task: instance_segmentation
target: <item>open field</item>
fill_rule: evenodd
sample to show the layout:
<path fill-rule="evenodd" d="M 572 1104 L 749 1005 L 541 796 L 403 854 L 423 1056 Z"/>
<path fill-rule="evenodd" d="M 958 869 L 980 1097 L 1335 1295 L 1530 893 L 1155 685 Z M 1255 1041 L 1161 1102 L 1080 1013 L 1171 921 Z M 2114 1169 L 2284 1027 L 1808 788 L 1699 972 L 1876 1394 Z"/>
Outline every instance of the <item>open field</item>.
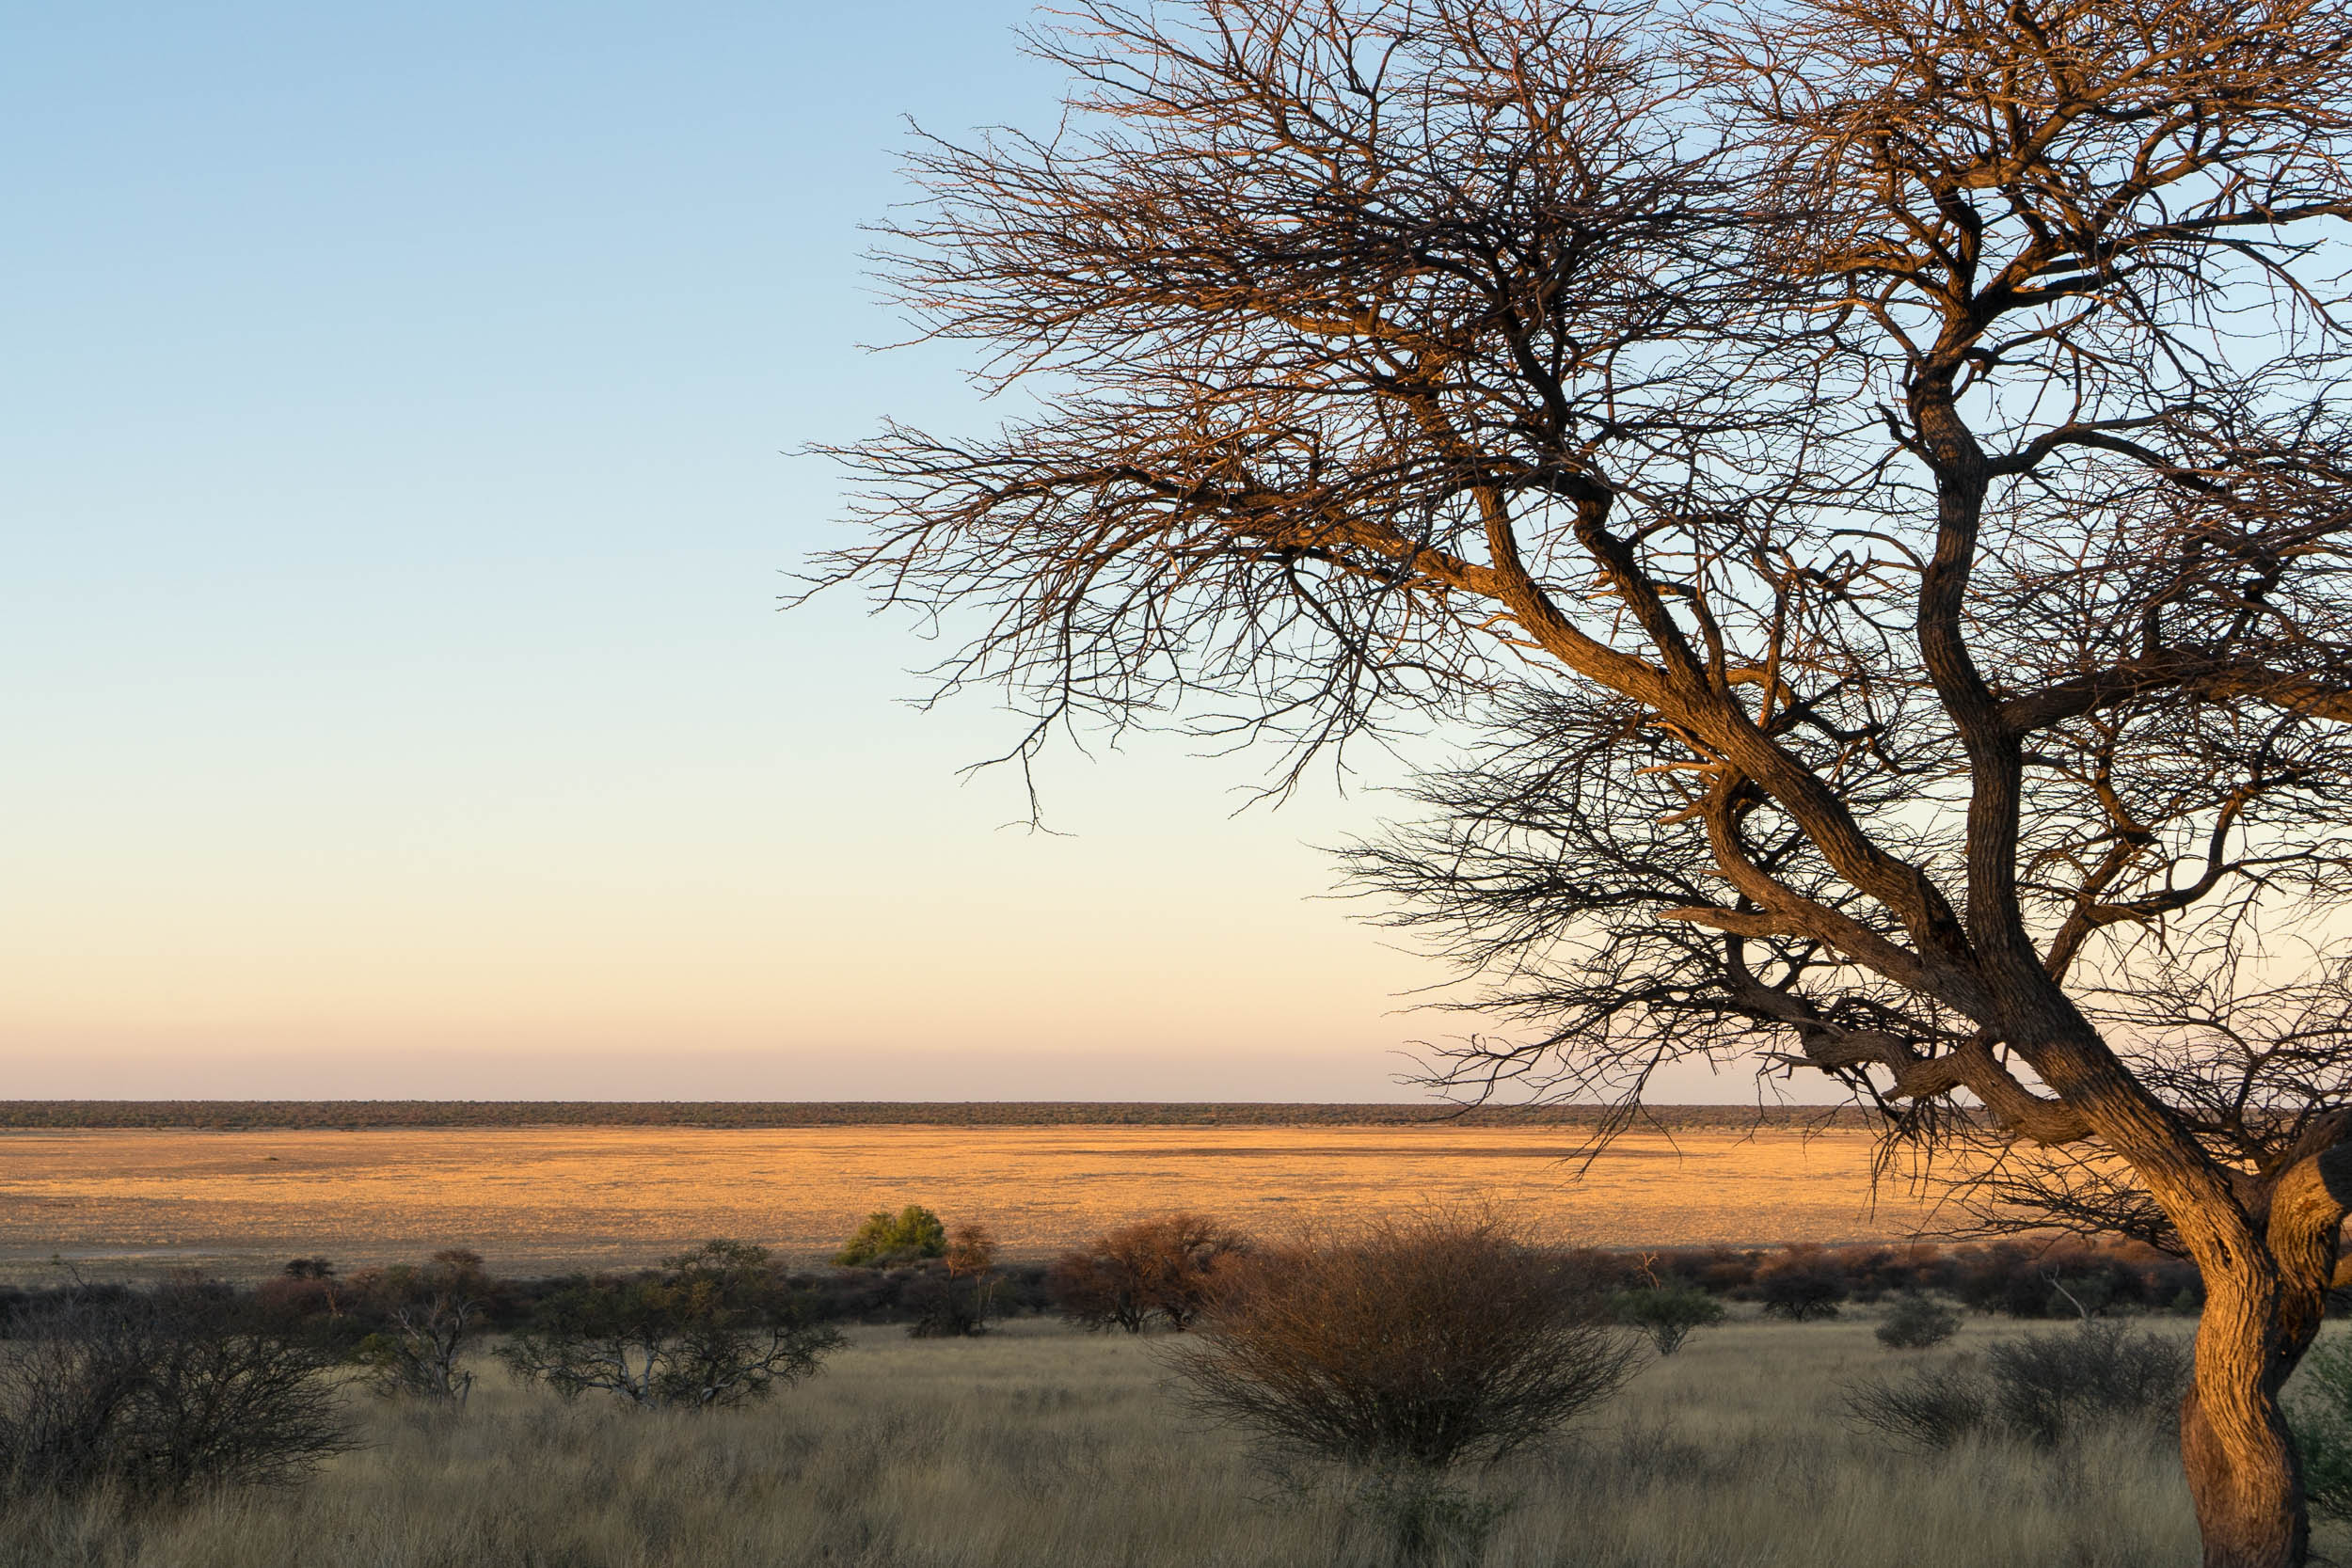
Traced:
<path fill-rule="evenodd" d="M 371 1448 L 342 1457 L 300 1493 L 229 1495 L 140 1528 L 90 1510 L 29 1515 L 0 1534 L 0 1568 L 441 1568 L 445 1565 L 691 1568 L 1351 1568 L 1382 1560 L 1335 1488 L 1288 1492 L 1270 1483 L 1231 1434 L 1189 1422 L 1163 1386 L 1152 1342 L 1025 1323 L 977 1341 L 912 1341 L 889 1330 L 862 1330 L 818 1378 L 753 1411 L 648 1416 L 592 1400 L 570 1405 L 493 1376 L 462 1417 L 439 1419 L 371 1402 L 362 1416 Z M 1621 1397 L 1549 1448 L 1508 1462 L 1475 1484 L 1511 1505 L 1486 1560 L 1493 1568 L 2138 1568 L 2196 1560 L 2193 1523 L 2169 1442 L 2117 1433 L 2052 1454 L 1994 1443 L 1921 1459 L 1847 1431 L 1838 1415 L 1839 1384 L 1906 1364 L 1854 1317 L 1819 1325 L 1738 1323 L 1698 1337 L 1679 1356 L 1649 1364 Z M 2014 1330 L 1972 1321 L 1961 1345 Z"/>
<path fill-rule="evenodd" d="M 37 1275 L 54 1253 L 101 1273 L 153 1274 L 184 1263 L 236 1276 L 269 1271 L 290 1255 L 323 1253 L 347 1264 L 413 1259 L 439 1246 L 472 1245 L 501 1273 L 522 1275 L 579 1266 L 634 1265 L 713 1234 L 757 1240 L 794 1260 L 820 1258 L 869 1210 L 915 1202 L 990 1224 L 1011 1257 L 1045 1254 L 1121 1219 L 1188 1206 L 1265 1232 L 1321 1216 L 1454 1199 L 1501 1198 L 1569 1241 L 1607 1246 L 1897 1240 L 1934 1223 L 1931 1208 L 1899 1186 L 1872 1195 L 1867 1133 L 1699 1129 L 1628 1135 L 1581 1176 L 1563 1157 L 1578 1144 L 1573 1130 L 1439 1127 L 820 1127 L 770 1131 L 658 1128 L 247 1132 L 86 1131 L 0 1132 L 0 1278 Z"/>

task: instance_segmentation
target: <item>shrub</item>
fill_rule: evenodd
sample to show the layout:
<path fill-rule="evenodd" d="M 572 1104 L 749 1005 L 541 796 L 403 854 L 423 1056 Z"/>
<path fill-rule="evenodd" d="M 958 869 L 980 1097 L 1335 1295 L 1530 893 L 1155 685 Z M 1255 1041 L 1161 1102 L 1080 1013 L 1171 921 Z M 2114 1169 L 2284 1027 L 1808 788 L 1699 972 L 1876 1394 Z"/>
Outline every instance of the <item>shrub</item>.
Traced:
<path fill-rule="evenodd" d="M 2304 1360 L 2304 1376 L 2289 1410 L 2291 1428 L 2301 1457 L 2307 1497 L 2313 1511 L 2333 1518 L 2352 1520 L 2352 1339 L 2336 1335 L 2315 1347 Z"/>
<path fill-rule="evenodd" d="M 1897 1298 L 1896 1303 L 1874 1331 L 1880 1342 L 1891 1349 L 1925 1349 L 1940 1344 L 1950 1338 L 1960 1328 L 1960 1316 L 1950 1308 L 1919 1291 L 1907 1291 Z"/>
<path fill-rule="evenodd" d="M 995 1245 L 993 1236 L 981 1226 L 966 1223 L 955 1228 L 946 1251 L 944 1275 L 928 1275 L 909 1293 L 917 1311 L 908 1330 L 915 1338 L 976 1336 L 984 1332 L 995 1283 L 993 1274 Z"/>
<path fill-rule="evenodd" d="M 1848 1391 L 1847 1409 L 1857 1423 L 1916 1448 L 1942 1449 L 1980 1431 L 2051 1448 L 2090 1424 L 2169 1421 L 2187 1385 L 2190 1354 L 2181 1343 L 2154 1334 L 2129 1332 L 2116 1323 L 2085 1322 L 2074 1330 L 2000 1341 L 1988 1348 L 1981 1364 L 1966 1360 L 1917 1370 L 1899 1382 L 1867 1382 Z"/>
<path fill-rule="evenodd" d="M 499 1354 L 519 1375 L 547 1383 L 566 1399 L 591 1389 L 608 1391 L 643 1407 L 715 1408 L 743 1404 L 818 1371 L 822 1358 L 844 1342 L 835 1331 L 805 1323 L 762 1247 L 717 1239 L 694 1250 L 664 1260 L 660 1273 L 636 1279 L 578 1280 L 542 1304 L 530 1329 L 515 1337 Z"/>
<path fill-rule="evenodd" d="M 1661 1355 L 1674 1354 L 1694 1330 L 1720 1323 L 1726 1313 L 1723 1305 L 1702 1290 L 1683 1285 L 1653 1285 L 1616 1292 L 1609 1303 L 1615 1321 L 1645 1334 Z"/>
<path fill-rule="evenodd" d="M 1096 1238 L 1089 1246 L 1064 1253 L 1049 1267 L 1048 1287 L 1062 1317 L 1096 1331 L 1116 1327 L 1138 1334 L 1155 1318 L 1183 1333 L 1199 1316 L 1213 1297 L 1221 1271 L 1248 1249 L 1244 1238 L 1211 1219 L 1189 1213 L 1176 1213 L 1122 1227 Z"/>
<path fill-rule="evenodd" d="M 928 1208 L 910 1204 L 895 1214 L 882 1210 L 873 1212 L 832 1259 L 837 1266 L 878 1266 L 945 1256 L 948 1240 L 941 1219 Z"/>
<path fill-rule="evenodd" d="M 1615 1390 L 1637 1365 L 1630 1338 L 1609 1323 L 1593 1293 L 1553 1256 L 1536 1251 L 1495 1219 L 1424 1218 L 1379 1221 L 1315 1244 L 1253 1253 L 1202 1322 L 1199 1343 L 1169 1355 L 1198 1411 L 1247 1426 L 1276 1449 L 1392 1469 L 1441 1470 L 1464 1459 L 1499 1456 L 1541 1435 Z"/>
<path fill-rule="evenodd" d="M 479 1255 L 460 1248 L 437 1252 L 423 1267 L 401 1266 L 364 1275 L 356 1281 L 365 1311 L 380 1324 L 357 1346 L 354 1358 L 368 1370 L 369 1386 L 379 1395 L 414 1397 L 464 1404 L 474 1378 L 460 1367 L 490 1312 L 495 1290 Z"/>
<path fill-rule="evenodd" d="M 18 1312 L 8 1326 L 9 1352 L 0 1357 L 0 1476 L 12 1491 L 74 1494 L 112 1485 L 135 1497 L 171 1500 L 208 1484 L 291 1482 L 351 1445 L 324 1356 L 254 1319 L 224 1288 L 201 1282 L 183 1282 L 150 1292 L 68 1291 Z"/>
<path fill-rule="evenodd" d="M 1757 1274 L 1755 1287 L 1767 1313 L 1800 1322 L 1837 1316 L 1839 1305 L 1849 1297 L 1849 1287 L 1836 1261 L 1812 1251 L 1792 1249 L 1790 1254 Z"/>

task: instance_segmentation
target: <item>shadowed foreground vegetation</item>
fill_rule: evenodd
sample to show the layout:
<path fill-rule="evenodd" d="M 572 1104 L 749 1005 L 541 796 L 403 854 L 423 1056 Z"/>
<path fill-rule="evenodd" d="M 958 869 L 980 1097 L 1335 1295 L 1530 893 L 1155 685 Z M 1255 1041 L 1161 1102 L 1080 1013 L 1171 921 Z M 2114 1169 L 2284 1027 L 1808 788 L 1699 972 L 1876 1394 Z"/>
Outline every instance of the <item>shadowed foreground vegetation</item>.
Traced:
<path fill-rule="evenodd" d="M 822 1374 L 763 1406 L 697 1414 L 639 1411 L 611 1401 L 563 1402 L 489 1367 L 462 1414 L 352 1397 L 363 1449 L 335 1457 L 301 1490 L 225 1492 L 179 1510 L 126 1517 L 104 1499 L 25 1505 L 0 1533 L 0 1568 L 264 1568 L 565 1565 L 569 1568 L 744 1568 L 821 1563 L 870 1568 L 1318 1567 L 1386 1561 L 1377 1534 L 1333 1480 L 1286 1486 L 1267 1479 L 1234 1434 L 1186 1418 L 1161 1369 L 1170 1338 L 1088 1335 L 1032 1320 L 979 1339 L 914 1340 L 888 1327 L 857 1328 Z M 2060 1465 L 2022 1443 L 1970 1439 L 1938 1454 L 1906 1455 L 1847 1425 L 1841 1391 L 1855 1381 L 1975 1352 L 2015 1329 L 1972 1319 L 1947 1348 L 1889 1354 L 1872 1337 L 1873 1313 L 1831 1323 L 1734 1322 L 1643 1368 L 1622 1395 L 1559 1437 L 1465 1479 L 1477 1495 L 1506 1503 L 1485 1560 L 1497 1568 L 2003 1568 L 2026 1561 L 2112 1568 L 2195 1560 L 2196 1533 L 2170 1439 L 2142 1427 L 2072 1437 Z"/>

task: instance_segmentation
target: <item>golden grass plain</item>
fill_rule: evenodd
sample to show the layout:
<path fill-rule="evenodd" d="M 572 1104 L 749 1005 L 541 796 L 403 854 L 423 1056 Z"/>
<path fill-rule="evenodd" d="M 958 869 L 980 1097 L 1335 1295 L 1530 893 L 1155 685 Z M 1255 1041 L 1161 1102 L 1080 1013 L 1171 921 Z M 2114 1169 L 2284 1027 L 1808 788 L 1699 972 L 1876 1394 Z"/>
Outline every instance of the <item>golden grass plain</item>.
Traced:
<path fill-rule="evenodd" d="M 149 1274 L 185 1264 L 237 1277 L 272 1270 L 287 1257 L 323 1253 L 346 1265 L 412 1259 L 442 1246 L 471 1245 L 503 1274 L 636 1265 L 715 1234 L 758 1241 L 796 1262 L 821 1259 L 866 1212 L 914 1203 L 990 1226 L 1010 1257 L 1042 1256 L 1120 1220 L 1185 1207 L 1264 1234 L 1374 1211 L 1461 1201 L 1498 1200 L 1566 1242 L 1620 1246 L 1895 1241 L 1935 1228 L 1933 1203 L 1899 1183 L 1873 1185 L 1868 1133 L 1774 1129 L 1630 1133 L 1580 1170 L 1577 1132 L 1460 1127 L 902 1127 L 723 1130 L 667 1128 L 205 1132 L 90 1131 L 0 1132 L 0 1277 L 38 1277 L 54 1254 L 99 1275 Z"/>
<path fill-rule="evenodd" d="M 462 1415 L 355 1399 L 363 1446 L 294 1493 L 223 1492 L 181 1511 L 129 1517 L 103 1505 L 36 1507 L 0 1525 L 0 1568 L 1373 1568 L 1394 1560 L 1336 1486 L 1284 1487 L 1255 1464 L 1240 1434 L 1190 1417 L 1168 1384 L 1162 1338 L 1092 1337 L 1026 1320 L 977 1340 L 912 1340 L 896 1328 L 859 1329 L 815 1380 L 745 1411 L 650 1413 L 514 1385 L 494 1365 Z M 1485 1568 L 2135 1568 L 2196 1560 L 2196 1536 L 2175 1446 L 2146 1432 L 2096 1434 L 2054 1452 L 1994 1440 L 1915 1456 L 1849 1427 L 1840 1406 L 1846 1384 L 1965 1354 L 2017 1328 L 1973 1319 L 1948 1350 L 1891 1354 L 1874 1341 L 1867 1313 L 1820 1324 L 1734 1322 L 1645 1367 L 1623 1392 L 1551 1440 L 1463 1481 L 1502 1514 Z M 2319 1544 L 2341 1563 L 2346 1532 L 2328 1525 Z"/>

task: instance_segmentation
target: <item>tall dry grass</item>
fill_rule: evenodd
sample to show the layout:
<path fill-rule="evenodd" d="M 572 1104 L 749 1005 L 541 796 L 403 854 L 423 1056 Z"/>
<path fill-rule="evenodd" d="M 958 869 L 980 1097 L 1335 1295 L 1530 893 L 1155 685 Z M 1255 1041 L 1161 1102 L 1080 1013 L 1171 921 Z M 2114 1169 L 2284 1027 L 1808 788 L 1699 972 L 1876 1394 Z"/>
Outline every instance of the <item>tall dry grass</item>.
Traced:
<path fill-rule="evenodd" d="M 701 1415 L 645 1413 L 603 1401 L 568 1404 L 491 1374 L 458 1417 L 367 1402 L 360 1414 L 370 1449 L 341 1457 L 300 1492 L 230 1494 L 128 1525 L 99 1505 L 32 1510 L 0 1526 L 0 1568 L 1321 1568 L 1382 1561 L 1377 1541 L 1335 1486 L 1288 1492 L 1267 1481 L 1232 1434 L 1186 1424 L 1158 1366 L 1158 1340 L 1082 1335 L 1027 1323 L 977 1340 L 912 1341 L 891 1331 L 861 1331 L 818 1379 L 755 1410 Z M 1841 1384 L 2017 1330 L 1973 1321 L 1951 1348 L 1902 1356 L 1878 1346 L 1867 1316 L 1817 1324 L 1731 1323 L 1645 1367 L 1623 1396 L 1564 1438 L 1473 1480 L 1487 1496 L 1514 1500 L 1486 1560 L 1499 1568 L 2006 1568 L 2024 1563 L 2121 1568 L 2194 1561 L 2194 1528 L 2173 1453 L 2146 1438 L 2109 1434 L 2049 1456 L 1998 1442 L 1912 1458 L 1846 1430 L 1837 1406 Z"/>

